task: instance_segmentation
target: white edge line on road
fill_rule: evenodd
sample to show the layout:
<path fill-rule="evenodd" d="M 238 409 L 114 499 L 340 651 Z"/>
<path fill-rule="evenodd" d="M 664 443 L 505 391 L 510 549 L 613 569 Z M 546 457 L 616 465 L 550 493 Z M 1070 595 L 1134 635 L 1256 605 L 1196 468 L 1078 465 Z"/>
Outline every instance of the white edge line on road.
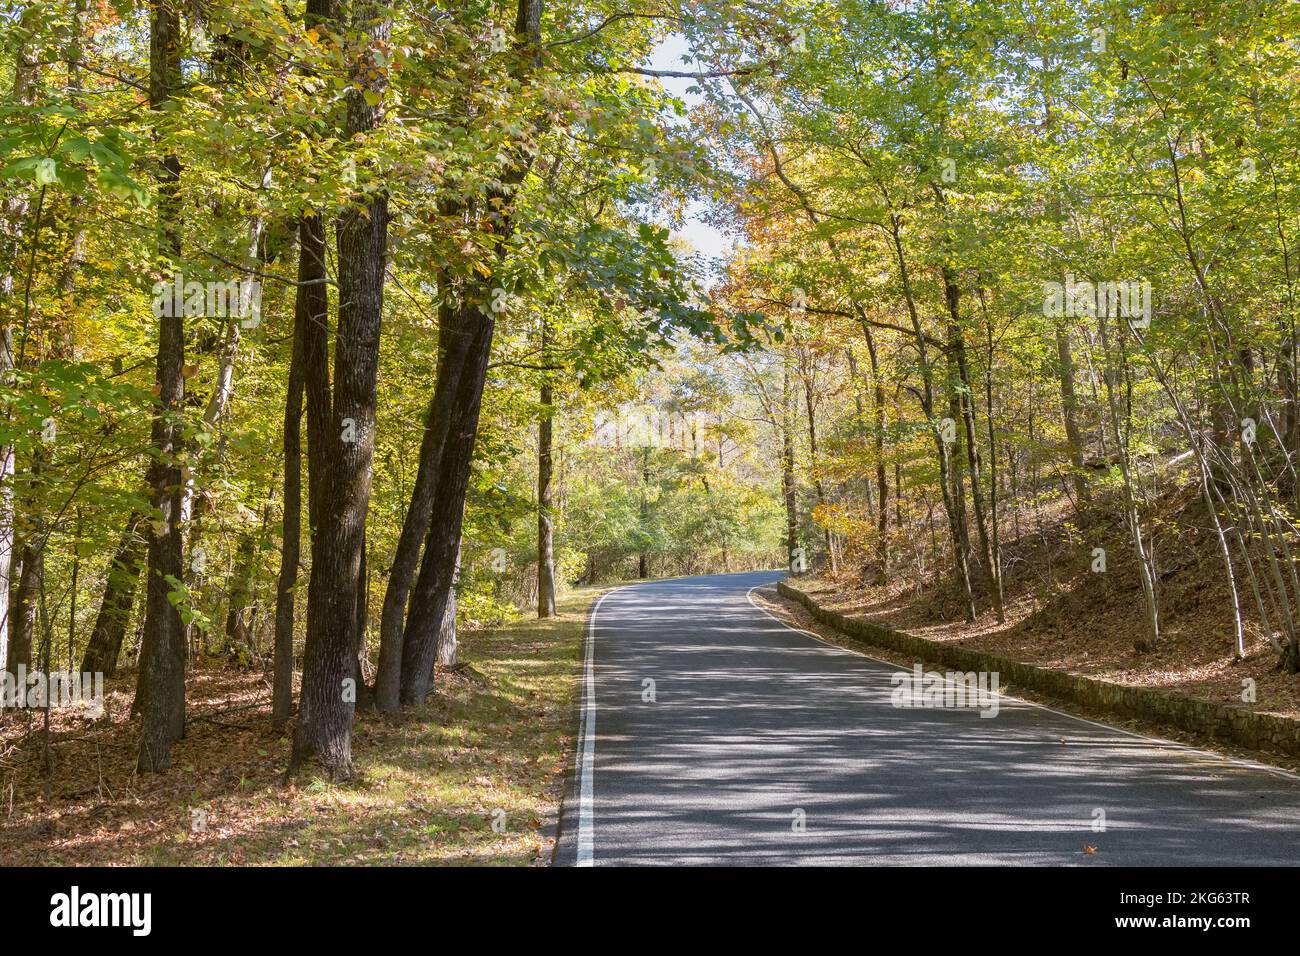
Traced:
<path fill-rule="evenodd" d="M 594 645 L 597 614 L 603 601 L 622 588 L 616 588 L 601 595 L 592 608 L 588 622 L 583 671 L 584 692 L 581 713 L 578 745 L 575 749 L 575 771 L 578 778 L 579 796 L 579 811 L 576 865 L 580 867 L 594 866 L 594 806 L 593 797 L 594 783 L 595 729 L 596 706 L 594 684 Z"/>
<path fill-rule="evenodd" d="M 1005 693 L 1000 692 L 1000 696 L 1079 722 L 1103 729 L 1118 732 L 1138 739 L 1224 762 L 1248 769 L 1265 772 L 1300 782 L 1300 775 L 1286 770 L 1261 763 L 1228 756 L 1177 742 L 1139 733 L 1120 727 L 1099 722 Z M 755 585 L 745 593 L 749 603 L 757 610 L 788 629 L 805 635 L 827 646 L 883 664 L 906 674 L 906 669 L 899 665 L 857 650 L 831 643 L 813 632 L 790 625 L 765 609 L 754 601 L 753 591 L 770 585 Z"/>

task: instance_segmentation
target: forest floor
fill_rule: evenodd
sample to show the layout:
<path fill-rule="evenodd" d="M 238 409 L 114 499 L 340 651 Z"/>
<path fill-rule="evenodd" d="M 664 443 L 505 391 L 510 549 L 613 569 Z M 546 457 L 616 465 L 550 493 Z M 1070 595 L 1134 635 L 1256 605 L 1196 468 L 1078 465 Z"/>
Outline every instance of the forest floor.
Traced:
<path fill-rule="evenodd" d="M 1160 639 L 1154 650 L 1137 650 L 1138 643 L 1148 637 L 1144 601 L 1133 550 L 1116 508 L 1105 506 L 1077 513 L 1068 500 L 1046 503 L 1019 516 L 1003 546 L 1006 623 L 997 622 L 985 587 L 978 594 L 979 617 L 973 624 L 965 622 L 960 594 L 950 574 L 938 581 L 913 561 L 911 575 L 900 569 L 884 587 L 863 585 L 862 558 L 836 576 L 806 577 L 796 582 L 826 607 L 937 642 L 952 643 L 1038 665 L 1123 684 L 1144 686 L 1291 717 L 1300 717 L 1300 676 L 1278 669 L 1278 657 L 1258 621 L 1253 598 L 1240 565 L 1236 569 L 1245 622 L 1246 658 L 1235 660 L 1231 599 L 1218 539 L 1194 487 L 1175 487 L 1155 501 L 1149 519 L 1159 575 Z M 1106 572 L 1091 571 L 1095 548 L 1106 549 Z M 1255 680 L 1256 701 L 1243 701 L 1243 681 Z M 904 541 L 894 557 L 905 566 L 913 551 Z"/>
<path fill-rule="evenodd" d="M 270 683 L 264 673 L 199 666 L 189 675 L 187 735 L 173 750 L 173 768 L 157 776 L 134 773 L 138 720 L 127 720 L 135 677 L 126 673 L 107 684 L 109 721 L 93 722 L 74 706 L 52 712 L 52 773 L 43 770 L 41 715 L 12 711 L 0 716 L 0 865 L 310 865 L 549 864 L 567 757 L 571 752 L 586 609 L 601 589 L 584 587 L 562 597 L 559 617 L 546 621 L 527 620 L 462 635 L 459 670 L 440 677 L 426 714 L 388 721 L 371 712 L 357 717 L 352 750 L 360 776 L 341 786 L 308 777 L 283 784 L 291 737 L 270 730 Z"/>

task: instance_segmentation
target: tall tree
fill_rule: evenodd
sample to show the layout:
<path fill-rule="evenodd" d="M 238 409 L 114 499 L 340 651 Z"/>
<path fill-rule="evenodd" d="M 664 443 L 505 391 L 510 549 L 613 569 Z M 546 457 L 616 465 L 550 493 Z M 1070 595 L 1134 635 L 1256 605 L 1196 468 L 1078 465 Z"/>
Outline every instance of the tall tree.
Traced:
<path fill-rule="evenodd" d="M 391 566 L 381 614 L 379 663 L 375 689 L 375 703 L 379 710 L 390 713 L 400 709 L 403 651 L 408 603 L 419 565 L 421 547 L 429 532 L 439 465 L 451 420 L 447 391 L 440 397 L 436 388 L 426 412 L 418 459 L 417 472 Z M 437 382 L 456 374 L 463 362 L 469 341 L 453 332 L 451 303 L 445 300 L 439 311 L 439 356 Z"/>
<path fill-rule="evenodd" d="M 552 485 L 553 475 L 553 440 L 554 396 L 549 376 L 545 372 L 539 389 L 538 454 L 537 481 L 538 618 L 554 617 L 556 610 L 556 594 L 554 552 L 554 530 Z M 546 366 L 549 355 L 549 322 L 544 312 L 541 322 L 541 340 L 539 352 L 542 366 Z"/>
<path fill-rule="evenodd" d="M 403 705 L 422 705 L 428 692 L 437 650 L 437 637 L 451 594 L 464 514 L 464 507 L 495 324 L 494 285 L 478 281 L 464 290 L 461 301 L 451 315 L 451 331 L 468 344 L 463 362 L 446 377 L 440 374 L 434 397 L 435 407 L 450 409 L 447 438 L 438 465 L 430 527 L 419 574 L 411 600 L 404 640 L 400 697 Z M 500 251 L 513 232 L 510 204 L 533 162 L 534 147 L 517 149 L 499 184 L 490 192 L 489 235 Z M 519 0 L 515 25 L 513 72 L 520 83 L 526 82 L 541 64 L 541 0 Z"/>
<path fill-rule="evenodd" d="M 15 368 L 14 331 L 18 323 L 19 310 L 15 301 L 15 273 L 30 207 L 25 188 L 20 186 L 5 195 L 0 210 L 0 381 L 9 382 Z M 12 443 L 4 442 L 0 444 L 0 669 L 14 670 L 18 662 L 11 654 L 11 639 L 16 629 L 12 620 L 10 601 L 10 580 L 15 548 L 13 481 L 15 477 L 15 453 Z M 34 36 L 39 14 L 38 3 L 29 3 L 24 6 L 14 27 L 17 41 L 12 90 L 13 99 L 16 105 L 30 107 L 35 103 L 39 67 L 34 48 Z"/>
<path fill-rule="evenodd" d="M 382 319 L 389 214 L 386 190 L 376 182 L 342 213 L 336 227 L 339 301 L 334 353 L 333 390 L 326 410 L 319 367 L 308 379 L 308 413 L 310 434 L 309 469 L 318 480 L 324 503 L 320 524 L 314 523 L 300 710 L 295 732 L 291 771 L 317 759 L 334 779 L 352 777 L 351 730 L 358 689 L 356 679 L 358 602 L 363 580 L 362 566 L 374 451 L 380 326 Z M 353 9 L 347 48 L 353 67 L 344 128 L 347 139 L 362 138 L 380 125 L 391 23 L 381 5 L 363 2 Z"/>
<path fill-rule="evenodd" d="M 137 695 L 142 720 L 138 767 L 141 772 L 159 772 L 170 766 L 170 746 L 184 734 L 186 645 L 179 612 L 170 596 L 183 579 L 181 503 L 183 482 L 177 457 L 181 449 L 184 390 L 184 328 L 182 303 L 173 301 L 160 318 L 156 381 L 158 407 L 153 422 L 150 485 L 154 517 L 150 529 L 147 560 L 146 609 Z M 180 84 L 180 16 L 175 0 L 155 0 L 151 5 L 149 102 L 152 109 L 160 113 L 170 108 Z M 165 153 L 159 160 L 159 260 L 172 275 L 181 267 L 180 161 L 174 153 Z"/>

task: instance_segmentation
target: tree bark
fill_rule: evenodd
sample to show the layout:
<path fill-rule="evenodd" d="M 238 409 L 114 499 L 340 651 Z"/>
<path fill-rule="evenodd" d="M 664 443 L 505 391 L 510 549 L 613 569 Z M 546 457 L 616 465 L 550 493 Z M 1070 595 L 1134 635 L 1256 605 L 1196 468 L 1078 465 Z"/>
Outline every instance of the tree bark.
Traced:
<path fill-rule="evenodd" d="M 969 587 L 970 575 L 971 548 L 966 508 L 964 467 L 962 448 L 949 448 L 945 441 L 944 453 L 948 458 L 949 496 L 950 502 L 948 510 L 950 519 L 955 560 L 959 569 L 965 602 L 965 615 L 968 622 L 974 621 L 977 617 L 973 594 Z M 964 421 L 958 375 L 955 362 L 950 352 L 947 363 L 945 385 L 947 397 L 949 419 L 955 428 L 958 421 Z M 957 433 L 954 445 L 964 444 L 964 430 Z"/>
<path fill-rule="evenodd" d="M 440 375 L 435 391 L 434 404 L 451 408 L 446 438 L 435 479 L 429 531 L 418 578 L 413 591 L 405 629 L 400 684 L 400 703 L 409 706 L 421 706 L 428 692 L 437 650 L 436 645 L 455 575 L 455 560 L 461 535 L 464 506 L 495 322 L 490 311 L 467 303 L 456 309 L 452 335 L 462 336 L 468 347 L 459 374 Z"/>
<path fill-rule="evenodd" d="M 186 646 L 178 609 L 168 598 L 173 587 L 183 580 L 181 511 L 182 479 L 176 456 L 181 449 L 184 390 L 184 331 L 181 313 L 160 317 L 156 380 L 159 400 L 151 434 L 154 458 L 149 478 L 153 506 L 158 514 L 150 529 L 147 566 L 145 625 L 137 694 L 142 718 L 138 771 L 159 773 L 170 765 L 170 747 L 184 734 Z M 151 22 L 150 107 L 162 112 L 180 82 L 180 19 L 175 0 L 153 0 Z M 163 157 L 159 189 L 160 252 L 174 270 L 180 266 L 180 162 L 174 154 Z M 165 311 L 184 313 L 175 307 Z"/>
<path fill-rule="evenodd" d="M 373 690 L 365 681 L 365 664 L 368 650 L 366 639 L 369 621 L 369 553 L 364 539 L 362 545 L 361 561 L 354 616 L 355 627 L 354 636 L 354 647 L 356 702 L 357 709 L 370 709 L 374 702 Z"/>
<path fill-rule="evenodd" d="M 651 477 L 650 460 L 650 449 L 648 445 L 641 450 L 642 457 L 641 470 L 641 490 L 639 506 L 639 527 L 644 540 L 648 534 L 649 524 L 649 485 Z M 644 546 L 638 557 L 638 578 L 644 580 L 649 578 L 649 555 Z"/>
<path fill-rule="evenodd" d="M 488 307 L 492 294 L 491 279 L 470 284 L 454 313 L 454 333 L 464 337 L 467 348 L 462 366 L 449 376 L 440 374 L 433 399 L 448 401 L 453 412 L 438 465 L 429 533 L 408 614 L 403 646 L 400 703 L 421 706 L 429 692 L 437 650 L 437 638 L 450 600 L 463 521 L 465 500 L 496 319 Z M 540 32 L 541 0 L 519 0 L 515 28 L 515 75 L 522 84 L 540 63 L 542 50 Z M 510 210 L 513 194 L 531 166 L 531 157 L 519 152 L 502 178 L 501 188 L 491 190 L 490 231 L 497 242 L 498 256 L 512 233 Z"/>
<path fill-rule="evenodd" d="M 29 207 L 25 186 L 20 186 L 4 199 L 0 212 L 0 381 L 9 382 L 15 367 L 13 348 L 13 330 L 16 324 L 13 306 L 13 267 L 23 242 L 23 226 Z M 0 670 L 14 671 L 16 664 L 12 658 L 10 634 L 14 631 L 10 605 L 10 580 L 14 569 L 15 540 L 13 485 L 15 474 L 15 458 L 13 445 L 0 444 Z M 39 65 L 30 39 L 41 15 L 39 4 L 29 3 L 24 8 L 16 24 L 18 38 L 12 90 L 14 102 L 21 106 L 31 106 L 35 103 Z"/>
<path fill-rule="evenodd" d="M 538 618 L 554 617 L 556 613 L 556 589 L 553 542 L 554 537 L 552 484 L 553 476 L 553 434 L 551 406 L 553 399 L 551 387 L 547 384 L 542 386 L 539 393 L 539 400 L 543 407 L 542 417 L 539 424 L 538 487 Z"/>
<path fill-rule="evenodd" d="M 888 516 L 888 481 L 884 450 L 886 397 L 880 369 L 878 351 L 873 331 L 868 323 L 861 322 L 867 345 L 872 379 L 873 397 L 873 432 L 876 460 L 876 479 L 879 507 L 877 517 L 877 575 L 875 584 L 883 585 L 887 582 L 889 565 Z"/>
<path fill-rule="evenodd" d="M 294 331 L 283 423 L 284 484 L 281 561 L 277 580 L 272 699 L 272 726 L 277 729 L 282 728 L 293 713 L 294 628 L 296 596 L 299 580 L 301 560 L 302 457 L 301 430 L 304 396 L 304 344 L 306 326 L 313 317 L 308 314 L 308 297 L 298 296 L 295 302 Z M 308 272 L 314 272 L 319 264 L 314 264 Z"/>
<path fill-rule="evenodd" d="M 244 534 L 235 553 L 235 561 L 228 596 L 223 653 L 233 659 L 240 659 L 245 651 L 251 656 L 253 649 L 253 635 L 250 606 L 258 533 L 251 530 Z"/>
<path fill-rule="evenodd" d="M 99 611 L 80 668 L 81 672 L 92 673 L 102 672 L 107 678 L 114 675 L 134 602 L 140 567 L 145 557 L 147 545 L 144 516 L 137 512 L 131 515 L 121 536 L 108 571 L 108 577 Z"/>
<path fill-rule="evenodd" d="M 9 669 L 16 672 L 18 667 L 32 669 L 37 613 L 37 602 L 43 577 L 43 549 L 25 543 L 19 550 L 18 576 L 11 613 L 12 619 L 10 630 Z"/>
<path fill-rule="evenodd" d="M 1002 563 L 998 509 L 999 501 L 998 451 L 996 440 L 994 416 L 993 369 L 995 357 L 994 335 L 992 322 L 985 303 L 984 292 L 980 289 L 979 296 L 985 322 L 986 338 L 985 395 L 985 406 L 989 453 L 989 517 L 990 539 L 990 568 L 995 610 L 999 623 L 1005 623 L 1005 604 L 1003 590 Z"/>
<path fill-rule="evenodd" d="M 538 618 L 548 618 L 556 615 L 556 594 L 553 540 L 553 502 L 551 485 L 553 477 L 553 394 L 549 379 L 544 379 L 539 390 L 540 411 L 538 437 L 537 509 L 538 527 Z M 544 364 L 548 351 L 548 323 L 543 317 L 541 335 L 541 355 Z"/>
<path fill-rule="evenodd" d="M 1077 501 L 1082 505 L 1090 502 L 1091 492 L 1084 468 L 1083 446 L 1077 411 L 1078 406 L 1075 388 L 1075 368 L 1068 328 L 1059 325 L 1055 334 L 1058 361 L 1057 369 L 1064 427 L 1067 439 L 1067 448 L 1071 466 L 1071 481 Z"/>
<path fill-rule="evenodd" d="M 902 220 L 899 214 L 890 209 L 890 231 L 904 297 L 917 351 L 922 381 L 920 400 L 922 410 L 933 429 L 941 492 L 948 521 L 950 538 L 954 554 L 954 565 L 962 591 L 966 618 L 972 622 L 976 617 L 969 565 L 969 548 L 965 517 L 964 494 L 954 495 L 953 488 L 962 489 L 959 471 L 956 482 L 953 478 L 954 458 L 942 434 L 941 423 L 936 418 L 934 371 L 928 356 L 927 338 L 923 331 L 911 282 L 911 276 L 902 238 Z M 961 409 L 950 403 L 956 396 L 949 382 L 950 407 L 954 426 Z"/>
<path fill-rule="evenodd" d="M 11 629 L 10 610 L 10 579 L 14 553 L 13 500 L 12 482 L 15 470 L 14 450 L 12 444 L 1 444 L 0 449 L 0 671 L 12 670 L 9 664 L 10 645 L 9 634 Z M 0 330 L 0 382 L 11 376 L 13 366 L 12 335 L 10 327 L 5 324 Z"/>
<path fill-rule="evenodd" d="M 1137 642 L 1138 651 L 1153 649 L 1158 645 L 1160 631 L 1159 600 L 1157 591 L 1158 577 L 1150 547 L 1144 537 L 1135 491 L 1136 483 L 1130 452 L 1131 414 L 1131 377 L 1120 330 L 1121 339 L 1116 345 L 1119 362 L 1119 368 L 1112 366 L 1112 355 L 1107 328 L 1107 317 L 1099 316 L 1098 325 L 1106 366 L 1103 377 L 1112 432 L 1116 445 L 1122 479 L 1122 488 L 1126 523 L 1138 565 L 1146 609 L 1146 620 L 1150 642 Z M 1128 396 L 1124 414 L 1111 379 L 1121 377 Z"/>
<path fill-rule="evenodd" d="M 312 559 L 300 707 L 289 773 L 317 760 L 333 780 L 355 776 L 351 755 L 352 722 L 360 683 L 347 692 L 348 682 L 357 680 L 356 624 L 374 448 L 379 343 L 387 249 L 388 203 L 385 192 L 363 196 L 341 216 L 336 228 L 339 307 L 335 344 L 333 392 L 328 419 L 320 392 L 320 370 L 308 380 L 309 464 L 312 502 L 323 501 L 312 529 Z M 348 139 L 378 127 L 380 108 L 367 102 L 359 86 L 370 92 L 382 92 L 384 71 L 374 63 L 368 47 L 387 40 L 392 26 L 375 6 L 366 3 L 354 10 L 354 29 L 366 45 L 347 102 Z"/>
<path fill-rule="evenodd" d="M 375 689 L 375 704 L 380 711 L 390 713 L 400 710 L 403 648 L 409 597 L 419 566 L 421 546 L 428 534 L 441 459 L 454 409 L 451 404 L 456 396 L 452 386 L 464 369 L 469 339 L 455 333 L 455 313 L 449 305 L 440 309 L 439 340 L 440 350 L 437 381 L 426 416 L 415 482 L 390 571 L 381 615 L 379 663 Z M 445 379 L 448 388 L 438 389 Z"/>
<path fill-rule="evenodd" d="M 437 666 L 445 668 L 454 666 L 457 661 L 458 643 L 456 619 L 457 609 L 456 591 L 453 580 L 453 586 L 450 590 L 447 605 L 438 633 L 436 660 Z M 458 545 L 455 574 L 458 578 L 460 566 L 460 549 Z"/>
<path fill-rule="evenodd" d="M 967 358 L 963 325 L 960 312 L 960 289 L 956 272 L 950 261 L 945 260 L 940 269 L 948 314 L 947 331 L 950 407 L 954 420 L 961 419 L 967 463 L 970 475 L 971 497 L 982 564 L 988 589 L 993 598 L 998 621 L 1004 621 L 1004 613 L 991 553 L 984 502 L 977 428 L 974 411 L 974 398 Z M 960 461 L 954 469 L 954 492 L 961 500 L 963 543 L 968 545 L 969 536 L 964 519 L 964 495 Z M 947 215 L 947 201 L 942 187 L 935 183 L 932 188 L 941 207 Z M 945 235 L 944 250 L 951 250 L 951 238 Z M 968 620 L 974 611 L 973 603 L 968 610 Z"/>
<path fill-rule="evenodd" d="M 779 421 L 782 443 L 782 487 L 786 518 L 786 533 L 787 561 L 791 571 L 806 571 L 806 562 L 801 562 L 795 567 L 797 553 L 799 546 L 799 523 L 793 427 L 791 407 L 791 391 L 789 361 L 787 356 L 783 369 L 782 388 L 782 401 Z"/>
<path fill-rule="evenodd" d="M 818 434 L 816 416 L 816 387 L 813 363 L 815 359 L 810 350 L 803 346 L 796 337 L 795 342 L 801 352 L 799 373 L 802 387 L 808 439 L 809 465 L 818 507 L 824 509 L 827 503 L 824 483 L 821 476 Z M 838 559 L 830 526 L 823 526 L 823 539 L 831 575 L 838 573 Z"/>

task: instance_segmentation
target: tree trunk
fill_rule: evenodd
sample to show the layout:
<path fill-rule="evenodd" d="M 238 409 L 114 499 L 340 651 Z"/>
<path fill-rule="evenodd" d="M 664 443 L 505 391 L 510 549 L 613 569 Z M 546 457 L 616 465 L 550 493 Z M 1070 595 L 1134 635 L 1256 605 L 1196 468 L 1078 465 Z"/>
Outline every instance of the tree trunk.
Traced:
<path fill-rule="evenodd" d="M 553 462 L 553 394 L 549 379 L 543 379 L 539 392 L 538 464 L 537 483 L 538 551 L 538 618 L 548 618 L 556 615 L 556 593 L 553 542 L 553 500 L 552 496 Z M 542 318 L 540 359 L 544 365 L 549 353 L 549 328 L 547 320 Z"/>
<path fill-rule="evenodd" d="M 277 582 L 274 647 L 272 706 L 272 726 L 278 730 L 286 724 L 293 710 L 293 678 L 295 607 L 301 560 L 301 465 L 302 461 L 301 430 L 304 395 L 304 343 L 308 322 L 315 318 L 308 313 L 310 296 L 296 296 L 293 341 L 283 423 L 284 486 L 281 559 Z M 314 273 L 319 266 L 316 262 L 307 272 Z"/>
<path fill-rule="evenodd" d="M 651 476 L 650 465 L 650 446 L 642 448 L 641 489 L 639 508 L 639 520 L 641 533 L 644 538 L 648 532 L 649 518 L 649 484 Z M 644 580 L 649 578 L 649 553 L 643 549 L 639 555 L 638 564 L 638 578 Z"/>
<path fill-rule="evenodd" d="M 228 596 L 223 650 L 225 655 L 234 659 L 242 659 L 245 651 L 250 658 L 254 649 L 250 615 L 250 606 L 258 532 L 250 531 L 244 534 L 236 550 L 234 566 Z"/>
<path fill-rule="evenodd" d="M 813 359 L 810 354 L 807 359 L 808 367 L 805 374 L 801 374 L 804 397 L 804 403 L 809 444 L 809 461 L 818 507 L 824 509 L 827 503 L 824 485 L 820 472 L 820 463 L 816 413 L 815 386 L 811 366 Z M 838 573 L 838 561 L 831 530 L 828 525 L 823 527 L 823 538 L 831 575 Z"/>
<path fill-rule="evenodd" d="M 312 559 L 300 708 L 289 772 L 318 760 L 333 780 L 347 779 L 355 775 L 351 754 L 351 732 L 359 682 L 347 693 L 348 681 L 356 681 L 356 623 L 374 449 L 379 342 L 386 261 L 388 214 L 387 195 L 381 192 L 364 197 L 364 210 L 350 207 L 336 226 L 339 307 L 335 344 L 333 392 L 327 426 L 320 394 L 308 402 L 310 448 L 309 468 L 313 481 L 309 493 L 315 502 L 318 482 L 324 494 L 320 523 L 312 522 Z M 347 102 L 347 138 L 375 129 L 380 119 L 378 104 L 369 104 L 361 93 L 381 90 L 383 71 L 365 55 L 357 68 Z M 392 28 L 375 6 L 366 3 L 354 11 L 354 30 L 370 43 L 386 41 Z M 307 389 L 319 392 L 319 372 L 308 380 Z"/>
<path fill-rule="evenodd" d="M 403 646 L 400 703 L 421 706 L 429 692 L 437 652 L 437 640 L 452 593 L 467 490 L 496 318 L 487 308 L 493 291 L 489 280 L 470 284 L 454 314 L 455 333 L 464 337 L 467 348 L 462 365 L 453 374 L 441 375 L 435 389 L 435 404 L 441 396 L 453 409 L 437 471 L 429 533 L 408 614 Z M 515 28 L 515 76 L 522 84 L 541 61 L 540 21 L 542 0 L 519 0 Z M 490 198 L 494 202 L 489 228 L 498 241 L 498 251 L 511 234 L 510 203 L 531 164 L 531 158 L 518 154 Z"/>
<path fill-rule="evenodd" d="M 553 545 L 553 504 L 551 488 L 553 473 L 552 390 L 549 384 L 542 384 L 539 394 L 539 402 L 542 408 L 539 424 L 538 475 L 538 618 L 552 618 L 556 613 L 556 590 Z"/>
<path fill-rule="evenodd" d="M 983 290 L 979 290 L 980 301 L 985 320 L 986 338 L 985 397 L 986 422 L 989 452 L 989 517 L 990 539 L 990 570 L 996 616 L 999 623 L 1005 623 L 1005 605 L 1003 591 L 1002 564 L 998 508 L 999 500 L 998 451 L 997 447 L 994 420 L 993 370 L 995 354 L 993 325 L 985 303 Z"/>
<path fill-rule="evenodd" d="M 369 621 L 369 552 L 363 540 L 361 559 L 361 564 L 354 619 L 355 624 L 354 645 L 356 704 L 357 709 L 370 709 L 374 703 L 373 689 L 366 683 L 364 675 L 368 649 L 366 638 Z"/>
<path fill-rule="evenodd" d="M 144 516 L 134 512 L 128 520 L 110 565 L 101 605 L 80 668 L 83 673 L 103 673 L 107 678 L 114 675 L 134 602 L 140 567 L 145 557 L 147 546 L 147 529 L 143 526 Z"/>
<path fill-rule="evenodd" d="M 960 291 L 955 275 L 950 267 L 946 266 L 942 270 L 946 301 L 949 314 L 948 331 L 949 365 L 956 370 L 959 399 L 958 405 L 962 424 L 967 463 L 969 469 L 973 509 L 987 587 L 993 600 L 996 615 L 999 623 L 1005 620 L 997 574 L 993 561 L 986 516 L 976 420 L 974 410 L 974 398 L 959 307 Z"/>
<path fill-rule="evenodd" d="M 1071 466 L 1071 481 L 1077 501 L 1082 505 L 1090 502 L 1091 492 L 1084 468 L 1083 444 L 1078 419 L 1075 385 L 1075 368 L 1068 328 L 1061 326 L 1056 329 L 1057 368 L 1064 426 L 1067 439 L 1067 448 Z"/>
<path fill-rule="evenodd" d="M 445 304 L 440 311 L 439 337 L 440 353 L 436 385 L 426 416 L 415 482 L 390 571 L 381 615 L 379 663 L 375 689 L 375 703 L 380 711 L 391 713 L 400 709 L 403 649 L 409 599 L 419 566 L 421 546 L 429 532 L 434 497 L 449 426 L 454 416 L 455 385 L 464 369 L 470 342 L 468 337 L 457 334 L 455 311 Z"/>
<path fill-rule="evenodd" d="M 876 460 L 877 497 L 880 504 L 877 519 L 878 553 L 878 571 L 876 583 L 882 585 L 887 582 L 889 567 L 888 512 L 888 498 L 889 490 L 884 447 L 886 419 L 886 399 L 880 372 L 877 347 L 869 326 L 864 326 L 868 347 L 873 387 L 873 426 Z"/>
<path fill-rule="evenodd" d="M 922 410 L 933 429 L 941 492 L 949 525 L 949 532 L 954 554 L 954 565 L 962 591 L 967 620 L 973 621 L 976 617 L 969 565 L 969 547 L 965 516 L 964 493 L 954 495 L 954 488 L 961 492 L 962 486 L 959 466 L 954 470 L 953 457 L 943 435 L 942 423 L 936 420 L 935 405 L 934 372 L 928 356 L 927 339 L 923 331 L 910 279 L 910 273 L 902 239 L 902 219 L 897 213 L 891 211 L 890 224 L 892 242 L 896 256 L 903 293 L 918 355 L 922 382 L 921 400 Z M 952 402 L 957 398 L 949 382 L 950 408 L 954 426 L 961 409 Z"/>
<path fill-rule="evenodd" d="M 437 666 L 445 668 L 454 666 L 457 661 L 458 644 L 456 619 L 457 601 L 454 585 L 449 593 L 447 605 L 438 633 L 436 661 Z M 460 564 L 460 551 L 458 546 L 456 562 L 456 572 L 458 576 Z"/>
<path fill-rule="evenodd" d="M 179 613 L 168 594 L 183 580 L 181 511 L 182 477 L 176 458 L 181 449 L 184 388 L 184 335 L 182 309 L 175 306 L 160 318 L 156 379 L 159 399 L 150 438 L 155 458 L 150 468 L 149 482 L 153 506 L 159 514 L 150 527 L 147 567 L 145 624 L 137 694 L 142 717 L 138 770 L 143 773 L 164 771 L 170 764 L 170 747 L 184 733 L 186 646 Z M 175 0 L 154 0 L 151 21 L 150 107 L 162 112 L 180 82 L 180 22 Z M 162 159 L 159 190 L 160 253 L 174 271 L 180 266 L 180 162 L 172 154 Z"/>
<path fill-rule="evenodd" d="M 782 441 L 782 487 L 786 518 L 786 533 L 787 561 L 791 571 L 800 572 L 806 570 L 806 561 L 795 562 L 799 546 L 799 524 L 793 428 L 791 409 L 791 391 L 789 363 L 787 358 L 783 372 L 782 387 L 782 402 L 779 421 Z"/>
<path fill-rule="evenodd" d="M 10 383 L 15 365 L 13 347 L 13 330 L 16 325 L 13 304 L 13 264 L 17 262 L 23 236 L 23 224 L 28 212 L 26 184 L 17 184 L 0 209 L 0 382 Z M 15 473 L 14 447 L 8 443 L 0 445 L 0 671 L 13 671 L 16 665 L 11 657 L 9 634 L 14 630 L 10 612 L 10 584 L 15 548 L 13 481 Z M 38 62 L 30 40 L 42 14 L 39 3 L 28 3 L 18 19 L 19 37 L 15 60 L 12 101 L 21 106 L 31 106 L 36 100 Z"/>
<path fill-rule="evenodd" d="M 1111 363 L 1112 356 L 1107 328 L 1107 318 L 1103 315 L 1098 318 L 1100 334 L 1106 366 L 1103 376 L 1113 437 L 1116 443 L 1122 479 L 1122 488 L 1126 522 L 1137 561 L 1146 609 L 1146 620 L 1150 641 L 1137 643 L 1137 650 L 1155 649 L 1159 641 L 1160 627 L 1157 587 L 1158 578 L 1150 548 L 1144 537 L 1135 491 L 1136 484 L 1130 453 L 1131 420 L 1121 416 L 1120 401 L 1116 396 L 1112 378 L 1121 376 L 1126 389 L 1131 389 L 1131 379 L 1122 339 L 1116 346 L 1120 365 L 1117 370 Z M 1131 390 L 1125 406 L 1131 412 Z"/>
<path fill-rule="evenodd" d="M 463 519 L 464 506 L 494 330 L 494 318 L 487 309 L 465 303 L 455 310 L 453 335 L 462 336 L 467 348 L 459 374 L 440 375 L 433 400 L 437 406 L 451 408 L 445 444 L 435 477 L 430 526 L 419 573 L 412 595 L 404 636 L 399 701 L 406 706 L 421 706 L 427 695 L 437 652 L 437 639 L 451 594 Z"/>
<path fill-rule="evenodd" d="M 12 608 L 12 622 L 10 628 L 9 669 L 15 672 L 20 666 L 31 671 L 36 643 L 35 639 L 38 607 L 37 603 L 44 575 L 44 549 L 29 542 L 22 545 L 19 552 L 18 577 Z"/>
<path fill-rule="evenodd" d="M 971 549 L 966 508 L 964 466 L 961 448 L 951 448 L 947 442 L 941 454 L 948 458 L 948 510 L 955 559 L 963 589 L 966 621 L 971 622 L 977 618 L 973 594 L 970 588 L 970 573 Z M 950 356 L 946 382 L 949 419 L 955 429 L 957 421 L 963 419 L 956 367 Z M 964 444 L 962 432 L 958 432 L 955 444 Z"/>
<path fill-rule="evenodd" d="M 13 670 L 9 663 L 10 649 L 9 634 L 11 630 L 10 605 L 10 581 L 15 543 L 12 482 L 14 474 L 14 450 L 12 444 L 0 444 L 0 672 Z M 4 381 L 11 376 L 13 365 L 11 329 L 6 325 L 0 328 L 0 381 Z"/>

